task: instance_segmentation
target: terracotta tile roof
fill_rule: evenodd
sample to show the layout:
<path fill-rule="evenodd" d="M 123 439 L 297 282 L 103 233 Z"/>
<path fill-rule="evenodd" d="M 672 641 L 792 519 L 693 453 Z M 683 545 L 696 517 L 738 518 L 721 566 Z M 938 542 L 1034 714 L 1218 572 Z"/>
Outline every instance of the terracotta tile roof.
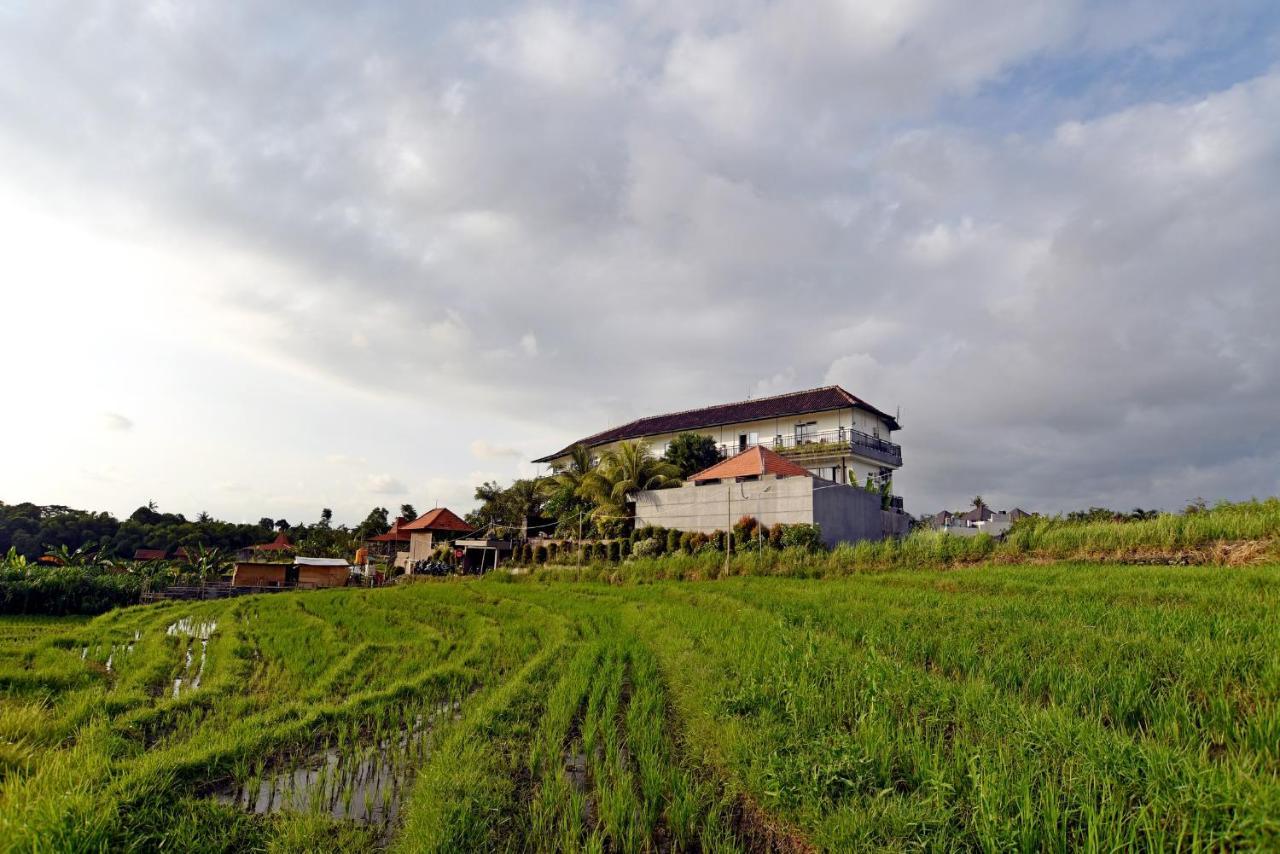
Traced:
<path fill-rule="evenodd" d="M 167 549 L 136 549 L 133 559 L 137 561 L 141 561 L 164 560 L 167 555 Z"/>
<path fill-rule="evenodd" d="M 767 448 L 757 445 L 693 475 L 690 479 L 695 482 L 772 474 L 779 477 L 812 476 L 808 470 Z"/>
<path fill-rule="evenodd" d="M 280 551 L 292 549 L 293 545 L 285 532 L 281 531 L 271 543 L 256 545 L 249 547 L 257 551 Z"/>
<path fill-rule="evenodd" d="M 409 523 L 409 519 L 402 517 L 398 517 L 393 523 L 389 531 L 369 538 L 369 542 L 408 542 L 410 539 L 410 533 L 405 528 Z"/>
<path fill-rule="evenodd" d="M 424 514 L 417 519 L 401 527 L 400 531 L 420 531 L 435 530 L 468 533 L 473 530 L 465 521 L 446 508 L 436 508 Z"/>
<path fill-rule="evenodd" d="M 838 386 L 828 386 L 814 389 L 643 418 L 587 437 L 534 462 L 548 462 L 565 455 L 577 444 L 593 447 L 618 441 L 654 435 L 704 429 L 729 424 L 771 419 L 853 407 L 862 409 L 887 420 L 893 429 L 900 429 L 895 418 L 881 411 Z"/>

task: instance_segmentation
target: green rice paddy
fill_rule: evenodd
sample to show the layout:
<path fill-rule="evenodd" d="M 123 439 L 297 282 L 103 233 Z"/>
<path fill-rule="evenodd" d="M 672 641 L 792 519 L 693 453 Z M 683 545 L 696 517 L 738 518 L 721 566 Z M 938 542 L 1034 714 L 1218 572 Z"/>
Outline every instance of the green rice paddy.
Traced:
<path fill-rule="evenodd" d="M 1178 567 L 1053 564 L 851 575 L 822 581 L 765 577 L 614 585 L 496 577 L 128 608 L 91 620 L 0 619 L 0 845 L 16 851 L 148 850 L 397 851 L 974 850 L 1275 850 L 1280 847 L 1280 567 Z"/>

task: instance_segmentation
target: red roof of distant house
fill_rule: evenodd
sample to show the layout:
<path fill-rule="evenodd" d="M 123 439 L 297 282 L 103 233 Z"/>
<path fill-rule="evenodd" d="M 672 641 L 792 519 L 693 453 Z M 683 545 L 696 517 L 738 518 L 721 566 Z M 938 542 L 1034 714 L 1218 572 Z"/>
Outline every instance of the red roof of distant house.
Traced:
<path fill-rule="evenodd" d="M 134 555 L 134 560 L 141 561 L 164 560 L 167 555 L 167 549 L 136 549 Z"/>
<path fill-rule="evenodd" d="M 382 534 L 370 537 L 368 541 L 373 542 L 408 542 L 410 539 L 410 533 L 406 531 L 404 526 L 408 525 L 410 520 L 403 517 L 399 517 L 393 523 L 389 531 Z"/>
<path fill-rule="evenodd" d="M 250 547 L 254 550 L 259 551 L 281 551 L 293 549 L 293 545 L 285 532 L 281 531 L 271 543 L 257 545 Z"/>
<path fill-rule="evenodd" d="M 186 559 L 190 556 L 185 546 L 180 546 L 175 549 L 172 555 L 173 559 Z"/>
<path fill-rule="evenodd" d="M 424 514 L 417 519 L 400 527 L 401 531 L 448 531 L 468 533 L 474 529 L 455 514 L 446 508 L 436 508 Z"/>
<path fill-rule="evenodd" d="M 838 385 L 819 388 L 643 418 L 584 438 L 555 453 L 533 461 L 538 463 L 549 462 L 567 454 L 578 444 L 594 447 L 612 442 L 662 434 L 701 430 L 723 425 L 788 417 L 803 414 L 855 407 L 873 413 L 886 421 L 892 429 L 900 429 L 896 419 L 848 392 Z"/>
<path fill-rule="evenodd" d="M 767 448 L 757 445 L 693 475 L 690 479 L 696 483 L 712 480 L 757 476 L 772 474 L 778 477 L 812 476 L 808 470 Z"/>

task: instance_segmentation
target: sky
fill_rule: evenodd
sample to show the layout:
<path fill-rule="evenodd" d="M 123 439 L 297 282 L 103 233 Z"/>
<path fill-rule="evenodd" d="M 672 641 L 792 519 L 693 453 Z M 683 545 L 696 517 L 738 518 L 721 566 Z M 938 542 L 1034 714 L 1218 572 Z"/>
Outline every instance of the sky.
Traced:
<path fill-rule="evenodd" d="M 129 512 L 150 500 L 167 512 L 313 521 L 324 506 L 354 524 L 374 506 L 470 509 L 476 483 L 538 474 L 531 460 L 606 427 L 645 415 L 836 383 L 884 410 L 901 412 L 904 465 L 894 484 L 913 514 L 966 505 L 971 497 L 1048 513 L 1093 505 L 1161 507 L 1280 494 L 1280 6 L 1269 0 L 973 0 L 741 0 L 634 0 L 618 3 L 103 2 L 95 0 L 0 0 L 0 355 L 6 368 L 0 429 L 0 499 Z"/>

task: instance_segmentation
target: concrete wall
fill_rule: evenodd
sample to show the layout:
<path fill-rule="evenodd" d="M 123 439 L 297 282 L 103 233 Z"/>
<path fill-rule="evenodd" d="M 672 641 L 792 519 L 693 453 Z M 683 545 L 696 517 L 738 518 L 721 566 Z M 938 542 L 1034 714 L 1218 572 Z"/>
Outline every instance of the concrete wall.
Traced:
<path fill-rule="evenodd" d="M 434 535 L 429 531 L 412 531 L 410 535 L 410 545 L 408 555 L 408 561 L 424 560 L 429 558 L 435 546 Z"/>
<path fill-rule="evenodd" d="M 864 539 L 882 539 L 884 529 L 879 496 L 859 489 L 806 477 L 777 478 L 768 476 L 757 481 L 751 481 L 697 485 L 686 483 L 679 488 L 643 491 L 636 494 L 636 524 L 708 533 L 729 529 L 741 516 L 750 515 L 765 525 L 815 523 L 821 526 L 822 537 L 827 546 Z"/>
<path fill-rule="evenodd" d="M 860 540 L 879 540 L 884 536 L 880 495 L 849 486 L 834 486 L 822 481 L 812 481 L 818 485 L 813 494 L 814 521 L 821 526 L 822 539 L 829 547 L 841 542 L 856 542 Z"/>

